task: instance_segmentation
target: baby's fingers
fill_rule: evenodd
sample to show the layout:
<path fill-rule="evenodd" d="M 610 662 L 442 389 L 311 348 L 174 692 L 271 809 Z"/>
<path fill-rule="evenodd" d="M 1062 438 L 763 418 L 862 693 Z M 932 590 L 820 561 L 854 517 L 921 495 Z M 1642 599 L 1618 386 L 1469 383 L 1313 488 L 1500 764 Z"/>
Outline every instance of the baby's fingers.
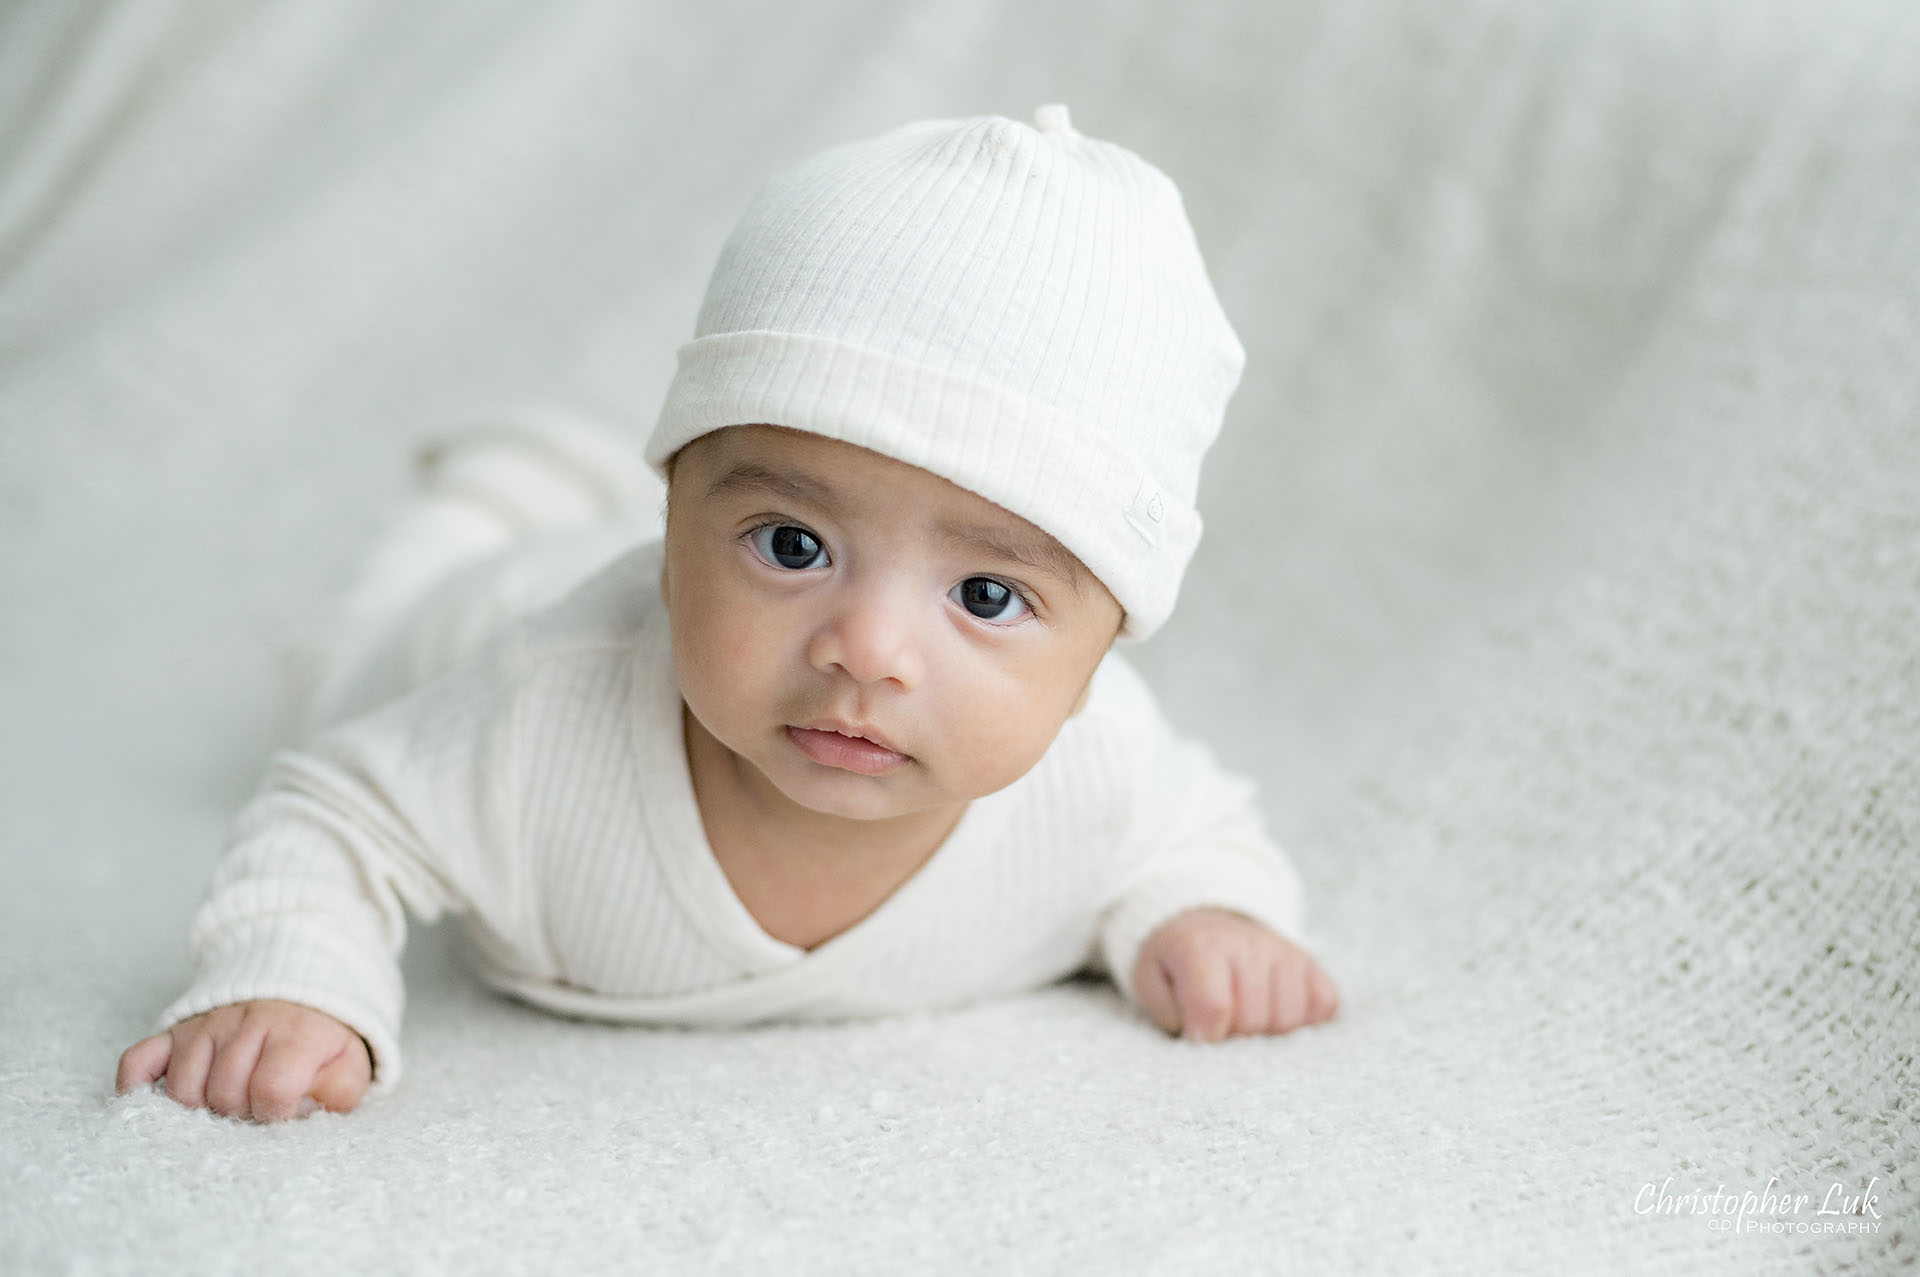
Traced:
<path fill-rule="evenodd" d="M 249 1109 L 253 1118 L 261 1122 L 282 1120 L 301 1115 L 301 1101 L 308 1096 L 322 1067 L 327 1061 L 329 1050 L 307 1035 L 295 1033 L 270 1036 L 253 1071 L 248 1088 Z"/>
<path fill-rule="evenodd" d="M 128 1048 L 120 1058 L 116 1080 L 116 1093 L 125 1094 L 139 1087 L 148 1085 L 166 1073 L 173 1046 L 171 1033 L 162 1033 L 148 1037 Z"/>
<path fill-rule="evenodd" d="M 215 1052 L 215 1044 L 211 1036 L 203 1031 L 183 1031 L 183 1026 L 176 1026 L 172 1052 L 166 1068 L 166 1094 L 187 1108 L 202 1107 L 205 1103 L 205 1084 Z"/>
<path fill-rule="evenodd" d="M 1268 990 L 1268 1010 L 1269 1024 L 1262 1032 L 1277 1034 L 1290 1032 L 1308 1022 L 1308 992 L 1307 983 L 1312 968 L 1309 963 L 1304 969 L 1286 965 L 1271 972 Z"/>
<path fill-rule="evenodd" d="M 1182 1025 L 1180 1008 L 1165 963 L 1150 955 L 1143 955 L 1135 973 L 1136 995 L 1142 1007 L 1161 1029 L 1170 1034 L 1178 1033 Z"/>
<path fill-rule="evenodd" d="M 250 1080 L 264 1047 L 266 1031 L 244 1022 L 217 1050 L 205 1083 L 205 1102 L 209 1109 L 225 1116 L 244 1118 L 250 1116 Z"/>
<path fill-rule="evenodd" d="M 369 1088 L 371 1077 L 371 1060 L 363 1042 L 356 1037 L 335 1058 L 320 1070 L 310 1093 L 320 1106 L 331 1112 L 346 1112 L 356 1107 Z"/>
<path fill-rule="evenodd" d="M 1340 1004 L 1340 998 L 1337 988 L 1329 976 L 1316 965 L 1310 972 L 1310 989 L 1307 1023 L 1321 1023 L 1334 1017 Z"/>
<path fill-rule="evenodd" d="M 1229 961 L 1194 957 L 1181 963 L 1172 974 L 1173 989 L 1179 1004 L 1181 1032 L 1185 1038 L 1209 1043 L 1221 1041 L 1232 1031 L 1236 1016 L 1236 993 L 1233 967 Z"/>

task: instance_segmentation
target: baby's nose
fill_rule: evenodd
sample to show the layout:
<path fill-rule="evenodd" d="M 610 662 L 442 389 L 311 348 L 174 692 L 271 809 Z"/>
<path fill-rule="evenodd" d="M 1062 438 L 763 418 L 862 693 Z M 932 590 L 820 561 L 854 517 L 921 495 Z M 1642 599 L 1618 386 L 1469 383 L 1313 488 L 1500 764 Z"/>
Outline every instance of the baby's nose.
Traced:
<path fill-rule="evenodd" d="M 823 670 L 840 669 L 860 683 L 891 683 L 908 690 L 918 685 L 924 672 L 923 656 L 911 609 L 900 596 L 900 589 L 880 585 L 870 588 L 851 590 L 816 632 L 808 656 L 815 667 Z"/>

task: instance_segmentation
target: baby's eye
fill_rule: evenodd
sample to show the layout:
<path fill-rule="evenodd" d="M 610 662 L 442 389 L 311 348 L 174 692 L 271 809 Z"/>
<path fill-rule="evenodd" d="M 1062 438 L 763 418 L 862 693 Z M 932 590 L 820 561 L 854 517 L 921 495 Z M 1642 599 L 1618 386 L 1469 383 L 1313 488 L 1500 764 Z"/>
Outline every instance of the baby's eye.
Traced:
<path fill-rule="evenodd" d="M 825 565 L 827 561 L 824 547 L 815 536 L 803 528 L 792 525 L 771 524 L 754 530 L 750 535 L 750 541 L 757 554 L 769 565 L 792 570 L 801 570 Z"/>
<path fill-rule="evenodd" d="M 1024 599 L 1009 586 L 993 578 L 971 577 L 956 585 L 949 595 L 972 615 L 983 620 L 1004 624 L 1020 620 L 1029 610 Z"/>

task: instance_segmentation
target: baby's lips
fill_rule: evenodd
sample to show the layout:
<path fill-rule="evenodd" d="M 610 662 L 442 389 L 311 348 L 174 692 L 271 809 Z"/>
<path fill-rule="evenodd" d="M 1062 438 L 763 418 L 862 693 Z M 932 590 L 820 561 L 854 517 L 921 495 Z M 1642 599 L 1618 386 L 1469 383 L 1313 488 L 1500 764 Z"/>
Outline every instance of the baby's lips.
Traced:
<path fill-rule="evenodd" d="M 788 734 L 798 749 L 814 762 L 820 765 L 869 776 L 877 776 L 893 771 L 910 761 L 909 756 L 866 737 L 820 728 L 788 727 Z"/>
<path fill-rule="evenodd" d="M 865 725 L 851 724 L 835 719 L 824 719 L 797 725 L 801 730 L 833 733 L 841 736 L 865 741 L 891 753 L 908 756 L 906 751 L 900 749 L 875 728 Z"/>

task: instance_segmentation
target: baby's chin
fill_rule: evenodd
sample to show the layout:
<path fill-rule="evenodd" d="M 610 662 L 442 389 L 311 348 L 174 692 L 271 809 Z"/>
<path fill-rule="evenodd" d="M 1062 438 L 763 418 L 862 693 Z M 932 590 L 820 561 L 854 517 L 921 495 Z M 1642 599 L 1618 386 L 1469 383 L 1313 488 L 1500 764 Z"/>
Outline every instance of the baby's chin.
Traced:
<path fill-rule="evenodd" d="M 939 807 L 945 807 L 967 799 L 927 794 L 918 785 L 902 784 L 915 765 L 911 764 L 888 776 L 872 777 L 822 768 L 812 775 L 770 777 L 775 788 L 794 804 L 817 815 L 862 822 L 874 822 L 911 817 Z"/>

